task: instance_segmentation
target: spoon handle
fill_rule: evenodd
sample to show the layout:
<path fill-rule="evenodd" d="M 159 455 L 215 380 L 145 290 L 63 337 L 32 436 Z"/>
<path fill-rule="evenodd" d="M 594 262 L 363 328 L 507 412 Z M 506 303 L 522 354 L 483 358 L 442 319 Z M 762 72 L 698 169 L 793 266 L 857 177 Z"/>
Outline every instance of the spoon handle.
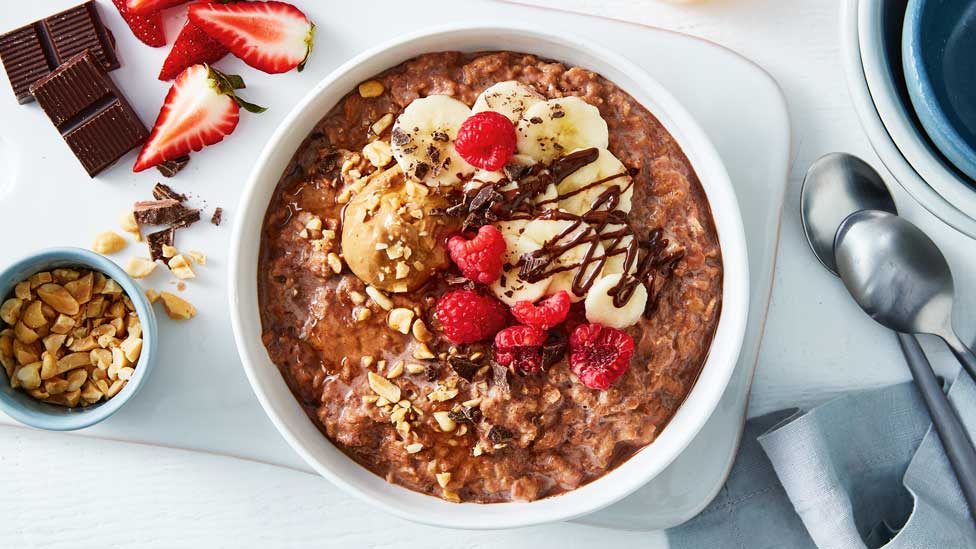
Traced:
<path fill-rule="evenodd" d="M 941 440 L 949 461 L 955 473 L 964 497 L 968 504 L 971 516 L 976 520 L 976 452 L 959 418 L 951 406 L 928 360 L 915 336 L 898 333 L 898 339 L 918 389 L 929 411 L 932 421 Z"/>
<path fill-rule="evenodd" d="M 950 330 L 942 336 L 950 349 L 960 362 L 972 379 L 976 380 L 976 357 L 968 347 Z"/>

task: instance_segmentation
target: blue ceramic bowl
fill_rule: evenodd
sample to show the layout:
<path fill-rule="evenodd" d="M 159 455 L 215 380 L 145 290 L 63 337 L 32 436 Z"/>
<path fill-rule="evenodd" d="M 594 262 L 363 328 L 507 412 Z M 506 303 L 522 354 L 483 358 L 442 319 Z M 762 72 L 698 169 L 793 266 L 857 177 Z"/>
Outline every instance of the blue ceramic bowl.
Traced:
<path fill-rule="evenodd" d="M 14 286 L 35 273 L 65 267 L 87 268 L 101 272 L 120 284 L 133 303 L 141 323 L 143 344 L 141 354 L 132 377 L 123 389 L 112 398 L 87 407 L 67 408 L 37 401 L 21 390 L 11 388 L 4 369 L 0 367 L 0 410 L 22 423 L 38 428 L 60 431 L 75 430 L 91 426 L 109 417 L 121 408 L 127 401 L 135 396 L 150 374 L 157 354 L 157 330 L 156 321 L 152 307 L 139 285 L 112 261 L 96 253 L 80 248 L 52 248 L 38 252 L 18 261 L 0 273 L 0 300 L 4 300 L 12 294 Z"/>
<path fill-rule="evenodd" d="M 902 61 L 911 102 L 926 132 L 946 158 L 971 179 L 976 182 L 976 58 L 976 0 L 910 0 L 906 11 L 902 37 Z"/>

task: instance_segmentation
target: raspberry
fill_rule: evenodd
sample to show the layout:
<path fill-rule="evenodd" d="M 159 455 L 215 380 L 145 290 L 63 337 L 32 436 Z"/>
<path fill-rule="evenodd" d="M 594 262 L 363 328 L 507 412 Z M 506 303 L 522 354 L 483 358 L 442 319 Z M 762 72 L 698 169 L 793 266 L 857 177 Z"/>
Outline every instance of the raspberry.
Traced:
<path fill-rule="evenodd" d="M 511 311 L 516 320 L 523 324 L 547 330 L 563 322 L 567 317 L 571 303 L 571 299 L 567 291 L 563 290 L 542 300 L 537 305 L 527 300 L 518 301 L 512 306 Z"/>
<path fill-rule="evenodd" d="M 514 125 L 506 116 L 492 111 L 484 111 L 472 115 L 462 123 L 456 135 L 454 145 L 458 154 L 471 165 L 490 171 L 500 170 L 514 153 L 517 139 Z"/>
<path fill-rule="evenodd" d="M 495 361 L 520 373 L 533 374 L 541 372 L 543 365 L 543 346 L 547 339 L 546 331 L 530 326 L 514 326 L 504 329 L 496 334 L 494 342 L 494 349 Z"/>
<path fill-rule="evenodd" d="M 497 227 L 490 225 L 483 225 L 475 236 L 469 240 L 460 234 L 450 237 L 447 243 L 447 248 L 452 259 L 458 266 L 465 277 L 473 281 L 489 285 L 501 276 L 503 261 L 502 257 L 506 249 L 506 245 L 503 235 Z"/>
<path fill-rule="evenodd" d="M 491 337 L 508 324 L 508 314 L 504 305 L 493 297 L 482 295 L 472 290 L 461 289 L 447 293 L 438 300 L 436 307 L 436 317 L 440 323 L 443 331 L 448 339 L 455 343 L 469 343 L 486 339 Z"/>
<path fill-rule="evenodd" d="M 623 331 L 598 324 L 580 324 L 570 336 L 570 367 L 582 384 L 591 389 L 605 390 L 628 369 L 634 350 L 634 340 Z"/>

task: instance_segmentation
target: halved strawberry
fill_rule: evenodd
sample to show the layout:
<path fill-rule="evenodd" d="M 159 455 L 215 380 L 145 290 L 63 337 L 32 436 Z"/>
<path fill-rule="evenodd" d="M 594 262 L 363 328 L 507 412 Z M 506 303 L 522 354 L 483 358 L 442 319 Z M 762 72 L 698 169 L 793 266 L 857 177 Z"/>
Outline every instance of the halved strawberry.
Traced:
<path fill-rule="evenodd" d="M 152 47 L 163 47 L 166 43 L 161 15 L 157 12 L 149 15 L 141 15 L 133 13 L 127 8 L 126 0 L 112 0 L 122 17 L 137 38 L 144 43 Z"/>
<path fill-rule="evenodd" d="M 233 132 L 239 122 L 239 111 L 241 107 L 250 112 L 264 112 L 264 108 L 251 104 L 237 97 L 234 90 L 244 88 L 244 81 L 238 75 L 226 75 L 206 65 L 198 64 L 188 68 L 179 75 L 167 95 L 154 126 L 133 167 L 134 172 L 142 171 L 165 161 L 177 158 L 222 140 L 224 136 Z"/>
<path fill-rule="evenodd" d="M 188 18 L 247 64 L 268 73 L 282 73 L 297 67 L 301 71 L 311 52 L 315 27 L 303 13 L 291 4 L 275 1 L 226 4 L 203 3 L 193 4 L 189 7 Z"/>
<path fill-rule="evenodd" d="M 224 46 L 212 38 L 191 21 L 187 20 L 175 41 L 170 52 L 166 58 L 157 79 L 165 81 L 173 79 L 188 67 L 197 64 L 211 64 L 224 57 L 229 52 Z"/>
<path fill-rule="evenodd" d="M 154 14 L 171 7 L 185 3 L 189 0 L 125 0 L 126 6 L 130 13 L 139 15 Z"/>

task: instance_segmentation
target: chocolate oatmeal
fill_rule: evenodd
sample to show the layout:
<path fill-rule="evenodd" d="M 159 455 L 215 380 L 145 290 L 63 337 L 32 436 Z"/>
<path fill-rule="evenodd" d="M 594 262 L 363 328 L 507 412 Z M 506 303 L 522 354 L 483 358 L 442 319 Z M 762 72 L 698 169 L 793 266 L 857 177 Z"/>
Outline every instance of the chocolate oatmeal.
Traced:
<path fill-rule="evenodd" d="M 320 121 L 284 173 L 267 211 L 262 232 L 259 282 L 264 344 L 297 399 L 325 435 L 354 460 L 390 482 L 451 501 L 482 502 L 531 501 L 572 490 L 603 475 L 655 440 L 690 391 L 706 358 L 721 308 L 722 258 L 709 206 L 695 172 L 673 138 L 646 109 L 613 83 L 585 69 L 514 52 L 470 53 L 444 52 L 419 56 L 360 84 Z"/>

